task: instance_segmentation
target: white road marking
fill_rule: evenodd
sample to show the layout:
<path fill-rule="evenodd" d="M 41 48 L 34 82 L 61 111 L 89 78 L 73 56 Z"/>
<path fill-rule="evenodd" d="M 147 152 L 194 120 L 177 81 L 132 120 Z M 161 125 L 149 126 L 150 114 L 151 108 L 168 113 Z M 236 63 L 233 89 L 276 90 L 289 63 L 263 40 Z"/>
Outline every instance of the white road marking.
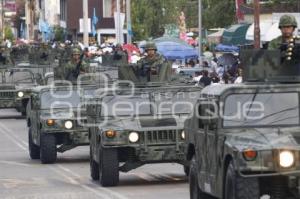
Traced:
<path fill-rule="evenodd" d="M 130 199 L 125 196 L 113 191 L 109 190 L 110 189 L 100 187 L 100 184 L 98 188 L 96 189 L 92 188 L 86 185 L 80 184 L 77 180 L 73 179 L 74 180 L 78 182 L 79 186 L 80 186 L 85 189 L 91 191 L 97 195 L 97 196 L 101 196 L 101 197 L 105 196 L 105 198 L 110 199 Z M 82 176 L 80 176 L 74 172 L 69 169 L 65 167 L 60 165 L 56 165 L 57 168 L 63 171 L 68 173 L 74 177 L 76 178 L 80 178 Z M 103 192 L 104 192 L 108 195 L 103 195 L 102 191 Z M 111 197 L 108 197 L 109 196 Z"/>
<path fill-rule="evenodd" d="M 21 150 L 27 151 L 27 147 L 25 146 L 17 140 L 3 129 L 0 129 L 0 132 L 5 136 L 11 141 L 17 145 Z M 4 126 L 0 124 L 0 127 Z"/>
<path fill-rule="evenodd" d="M 22 145 L 28 147 L 28 142 L 25 141 L 20 138 L 21 137 L 16 136 L 14 131 L 6 126 L 1 121 L 0 123 L 0 127 L 4 130 L 10 135 L 21 143 L 24 144 Z"/>
<path fill-rule="evenodd" d="M 10 161 L 0 161 L 1 164 L 13 165 L 18 166 L 29 167 L 33 167 L 33 166 L 29 164 L 21 163 Z"/>

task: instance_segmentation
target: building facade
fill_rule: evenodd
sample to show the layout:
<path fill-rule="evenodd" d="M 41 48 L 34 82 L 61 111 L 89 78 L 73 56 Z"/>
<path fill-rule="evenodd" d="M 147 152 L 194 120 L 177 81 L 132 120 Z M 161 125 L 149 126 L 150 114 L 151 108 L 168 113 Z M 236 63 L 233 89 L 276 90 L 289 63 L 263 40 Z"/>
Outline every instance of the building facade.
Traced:
<path fill-rule="evenodd" d="M 116 35 L 114 15 L 114 12 L 116 12 L 117 6 L 116 7 L 117 0 L 88 0 L 88 15 L 91 20 L 95 14 L 98 18 L 98 22 L 96 25 L 96 36 L 94 37 L 90 31 L 90 41 L 97 41 L 98 43 L 102 43 L 109 40 L 113 41 Z M 67 35 L 68 40 L 77 40 L 81 41 L 83 36 L 80 25 L 80 21 L 83 17 L 83 0 L 60 0 L 60 26 L 66 29 Z M 120 4 L 121 12 L 125 13 L 126 4 L 126 0 L 120 0 Z M 126 29 L 123 29 L 124 37 L 125 38 L 127 31 Z"/>

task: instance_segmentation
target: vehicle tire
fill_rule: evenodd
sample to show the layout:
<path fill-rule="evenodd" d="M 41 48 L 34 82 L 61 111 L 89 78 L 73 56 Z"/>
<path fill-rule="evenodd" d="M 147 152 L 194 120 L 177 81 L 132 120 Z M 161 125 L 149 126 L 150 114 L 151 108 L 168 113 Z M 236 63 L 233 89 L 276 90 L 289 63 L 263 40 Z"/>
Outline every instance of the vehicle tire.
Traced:
<path fill-rule="evenodd" d="M 40 159 L 40 147 L 38 145 L 34 144 L 32 137 L 32 130 L 33 129 L 29 128 L 28 135 L 29 150 L 29 154 L 31 159 Z"/>
<path fill-rule="evenodd" d="M 101 147 L 100 151 L 99 164 L 99 176 L 100 184 L 104 187 L 117 186 L 119 182 L 119 166 L 118 153 L 117 149 L 105 149 Z"/>
<path fill-rule="evenodd" d="M 235 171 L 233 163 L 230 163 L 227 169 L 225 181 L 225 189 L 224 198 L 227 199 L 259 199 L 260 197 L 259 182 L 257 178 L 247 178 L 239 177 Z"/>
<path fill-rule="evenodd" d="M 50 164 L 55 162 L 57 158 L 57 154 L 56 141 L 55 135 L 51 134 L 42 133 L 40 137 L 40 158 L 42 163 L 45 164 Z"/>
<path fill-rule="evenodd" d="M 191 161 L 189 175 L 189 183 L 190 195 L 190 199 L 210 199 L 211 197 L 204 193 L 203 193 L 199 187 L 197 174 L 196 165 L 196 163 L 194 157 Z"/>
<path fill-rule="evenodd" d="M 90 146 L 90 174 L 92 179 L 95 180 L 99 180 L 99 165 L 93 158 L 92 152 L 92 148 Z"/>

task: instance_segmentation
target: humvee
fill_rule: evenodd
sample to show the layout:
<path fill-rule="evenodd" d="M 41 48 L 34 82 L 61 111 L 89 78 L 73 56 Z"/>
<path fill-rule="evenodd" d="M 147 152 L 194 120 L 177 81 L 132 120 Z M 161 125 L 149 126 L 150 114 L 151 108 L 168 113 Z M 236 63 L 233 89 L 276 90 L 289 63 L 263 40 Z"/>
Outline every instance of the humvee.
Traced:
<path fill-rule="evenodd" d="M 31 95 L 27 108 L 27 125 L 29 129 L 28 133 L 29 143 L 29 154 L 32 159 L 40 159 L 43 164 L 54 163 L 57 158 L 57 152 L 64 152 L 78 146 L 89 145 L 88 130 L 80 124 L 85 122 L 85 109 L 80 106 L 81 101 L 92 96 L 96 88 L 95 85 L 86 85 L 82 86 L 68 85 L 52 85 L 50 86 L 40 86 L 33 89 Z"/>
<path fill-rule="evenodd" d="M 139 167 L 145 164 L 158 163 L 178 163 L 183 165 L 187 165 L 184 158 L 185 144 L 185 134 L 183 131 L 183 123 L 191 112 L 194 101 L 198 96 L 197 95 L 202 88 L 177 83 L 173 84 L 164 81 L 164 78 L 168 79 L 167 70 L 160 70 L 158 77 L 149 77 L 149 79 L 157 79 L 161 82 L 138 82 L 138 78 L 130 66 L 123 66 L 119 68 L 119 78 L 126 81 L 120 81 L 117 87 L 98 91 L 94 98 L 87 103 L 87 122 L 89 125 L 90 147 L 90 173 L 93 180 L 100 180 L 101 186 L 116 186 L 119 181 L 119 172 L 126 172 Z"/>
<path fill-rule="evenodd" d="M 300 130 L 299 101 L 300 97 L 299 70 L 299 60 L 282 60 L 282 53 L 278 50 L 243 50 L 241 54 L 241 61 L 244 65 L 244 77 L 245 83 L 228 85 L 212 85 L 204 88 L 201 92 L 201 96 L 196 103 L 193 116 L 185 121 L 184 129 L 188 148 L 186 155 L 187 160 L 191 161 L 189 179 L 191 199 L 219 198 L 228 199 L 259 199 L 264 194 L 277 199 L 299 198 L 300 172 L 299 158 L 300 150 Z"/>
<path fill-rule="evenodd" d="M 1 75 L 0 96 L 1 103 L 0 108 L 15 108 L 23 114 L 21 115 L 25 115 L 25 110 L 28 100 L 28 98 L 29 90 L 33 87 L 37 85 L 36 79 L 36 75 L 31 72 L 30 70 L 26 69 L 9 68 L 5 68 L 0 71 Z"/>

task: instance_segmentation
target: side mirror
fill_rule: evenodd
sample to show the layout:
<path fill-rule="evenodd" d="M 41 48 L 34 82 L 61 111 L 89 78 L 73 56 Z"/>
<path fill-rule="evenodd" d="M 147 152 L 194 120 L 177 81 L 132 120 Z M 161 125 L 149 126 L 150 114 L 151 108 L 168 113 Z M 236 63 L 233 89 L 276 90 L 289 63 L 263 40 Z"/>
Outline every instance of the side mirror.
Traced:
<path fill-rule="evenodd" d="M 216 102 L 216 101 L 212 100 L 214 101 L 205 101 L 201 102 L 199 109 L 199 119 L 200 119 L 202 124 L 204 125 L 208 125 L 212 124 L 212 125 L 217 123 L 219 114 L 218 113 L 218 106 Z"/>

